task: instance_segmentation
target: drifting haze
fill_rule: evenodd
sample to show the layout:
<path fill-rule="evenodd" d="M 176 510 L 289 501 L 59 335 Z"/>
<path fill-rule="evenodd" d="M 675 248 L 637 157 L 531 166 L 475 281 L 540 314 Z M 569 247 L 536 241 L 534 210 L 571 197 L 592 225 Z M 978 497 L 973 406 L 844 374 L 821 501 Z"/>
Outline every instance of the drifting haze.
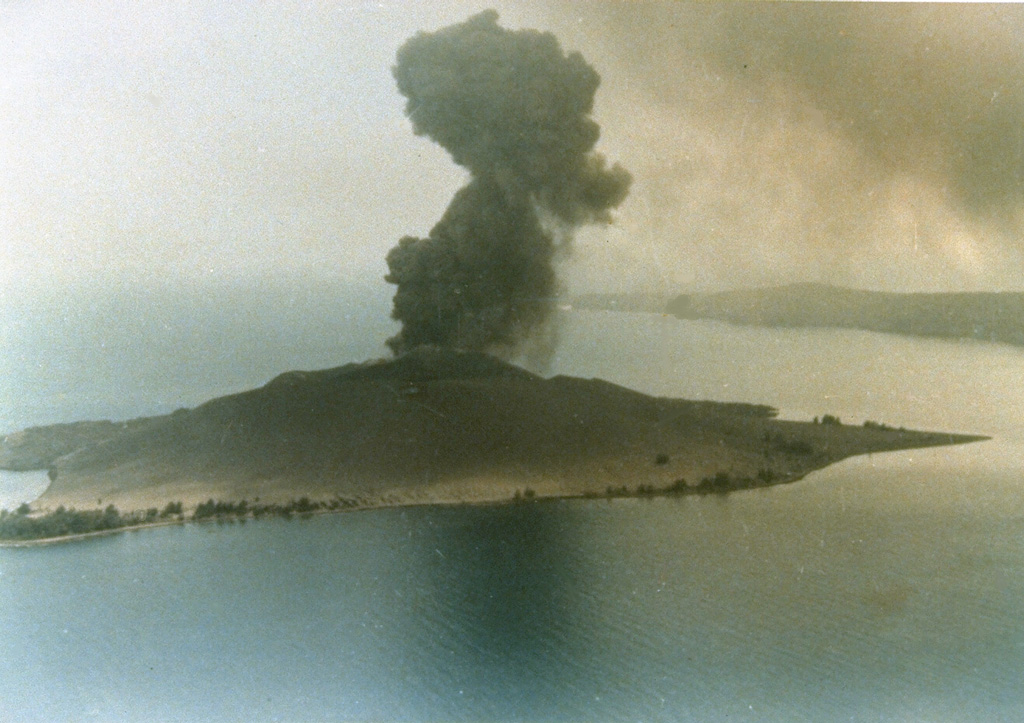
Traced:
<path fill-rule="evenodd" d="M 648 238 L 661 250 L 669 237 L 675 240 L 680 255 L 660 257 L 680 281 L 713 286 L 817 280 L 892 289 L 1020 288 L 1024 226 L 1024 8 L 1018 5 L 822 3 L 704 4 L 610 4 L 589 41 L 603 43 L 591 51 L 602 60 L 608 97 L 616 98 L 616 108 L 605 109 L 635 129 L 632 138 L 645 146 L 644 161 L 622 154 L 638 181 L 633 193 L 640 202 L 622 213 L 636 235 Z M 613 120 L 603 118 L 611 144 L 621 131 Z M 691 260 L 687 269 L 677 262 L 682 255 Z"/>
<path fill-rule="evenodd" d="M 399 46 L 417 31 L 445 27 L 494 6 L 506 27 L 551 31 L 567 52 L 580 51 L 603 79 L 593 115 L 604 131 L 597 149 L 630 169 L 635 183 L 611 226 L 581 232 L 576 254 L 559 265 L 568 290 L 678 290 L 810 280 L 892 290 L 1019 289 L 1024 259 L 1024 7 L 995 5 L 646 3 L 380 2 L 237 4 L 198 0 L 181 4 L 126 2 L 4 4 L 0 17 L 0 290 L 27 284 L 55 287 L 74 281 L 95 285 L 184 284 L 263 275 L 352 279 L 383 284 L 386 251 L 402 236 L 427 234 L 467 176 L 440 147 L 413 135 L 391 73 Z"/>

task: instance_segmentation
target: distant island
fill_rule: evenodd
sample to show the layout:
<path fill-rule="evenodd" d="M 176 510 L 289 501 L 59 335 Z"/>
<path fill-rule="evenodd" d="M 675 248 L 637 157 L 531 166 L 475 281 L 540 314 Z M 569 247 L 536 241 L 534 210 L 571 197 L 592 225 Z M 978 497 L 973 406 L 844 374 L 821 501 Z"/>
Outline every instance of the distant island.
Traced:
<path fill-rule="evenodd" d="M 546 498 L 719 494 L 789 482 L 842 459 L 858 454 L 972 442 L 984 437 L 894 429 L 873 421 L 854 427 L 826 414 L 813 422 L 779 421 L 768 406 L 656 398 L 603 381 L 560 376 L 546 379 L 485 354 L 421 347 L 396 358 L 319 371 L 285 373 L 258 389 L 218 398 L 192 409 L 126 422 L 83 422 L 32 428 L 0 438 L 0 469 L 49 471 L 51 485 L 35 503 L 0 513 L 0 537 L 10 541 L 65 539 L 132 527 L 193 520 L 300 514 L 398 505 L 525 502 Z"/>
<path fill-rule="evenodd" d="M 717 320 L 734 324 L 779 327 L 829 327 L 850 328 L 912 336 L 982 340 L 1024 346 L 1024 292 L 893 293 L 858 290 L 816 283 L 800 283 L 778 287 L 680 295 L 669 302 L 665 311 L 680 318 Z"/>

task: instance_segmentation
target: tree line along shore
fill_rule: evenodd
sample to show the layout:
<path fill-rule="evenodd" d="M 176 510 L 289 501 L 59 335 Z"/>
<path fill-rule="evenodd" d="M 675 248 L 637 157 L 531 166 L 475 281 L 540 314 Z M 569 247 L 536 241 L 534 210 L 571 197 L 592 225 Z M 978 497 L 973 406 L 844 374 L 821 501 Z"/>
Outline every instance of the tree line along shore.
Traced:
<path fill-rule="evenodd" d="M 82 422 L 34 428 L 0 437 L 0 469 L 48 471 L 51 485 L 34 504 L 0 515 L 0 541 L 61 538 L 180 521 L 290 515 L 398 505 L 494 503 L 550 498 L 589 498 L 722 493 L 788 482 L 853 455 L 981 441 L 986 437 L 895 429 L 882 424 L 846 425 L 831 414 L 807 423 L 775 419 L 775 409 L 764 405 L 654 397 L 601 380 L 570 377 L 544 378 L 484 354 L 425 348 L 395 358 L 313 372 L 288 372 L 253 390 L 214 399 L 194 409 L 128 422 Z"/>
<path fill-rule="evenodd" d="M 402 504 L 393 500 L 383 499 L 379 504 L 350 498 L 335 497 L 329 500 L 312 500 L 304 496 L 282 504 L 243 500 L 234 502 L 210 499 L 187 511 L 181 501 L 169 502 L 162 509 L 155 507 L 123 513 L 113 504 L 95 510 L 79 510 L 61 505 L 50 511 L 35 511 L 25 502 L 13 511 L 0 508 L 0 545 L 7 543 L 55 542 L 160 525 L 190 522 L 256 520 L 268 517 L 286 518 L 305 517 L 318 513 L 350 511 Z M 665 487 L 648 484 L 609 486 L 602 491 L 586 491 L 578 495 L 559 495 L 558 498 L 600 499 L 645 498 L 710 494 L 723 495 L 735 491 L 794 481 L 796 479 L 779 479 L 769 470 L 763 469 L 754 477 L 733 477 L 724 472 L 702 479 L 698 485 L 690 485 L 682 478 Z M 505 503 L 528 503 L 552 498 L 538 495 L 533 488 L 518 488 Z"/>

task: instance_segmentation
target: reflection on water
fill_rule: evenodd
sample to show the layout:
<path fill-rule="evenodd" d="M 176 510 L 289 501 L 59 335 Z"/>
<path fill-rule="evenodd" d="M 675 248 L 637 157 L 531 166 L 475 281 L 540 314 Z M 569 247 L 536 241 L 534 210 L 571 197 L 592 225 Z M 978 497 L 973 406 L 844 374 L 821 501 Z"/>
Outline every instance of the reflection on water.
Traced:
<path fill-rule="evenodd" d="M 429 688 L 456 691 L 467 709 L 500 716 L 502 711 L 523 710 L 544 718 L 557 711 L 564 657 L 580 642 L 572 639 L 579 627 L 578 612 L 567 607 L 573 596 L 564 594 L 582 571 L 571 566 L 573 556 L 564 553 L 575 546 L 571 522 L 548 510 L 538 510 L 531 504 L 504 509 L 449 516 L 444 526 L 432 526 L 419 549 L 428 603 L 423 616 L 413 622 L 424 629 L 419 635 L 428 646 L 452 651 L 439 687 L 436 672 L 425 671 Z M 560 651 L 558 655 L 536 655 L 543 649 Z M 453 627 L 453 610 L 459 623 Z"/>
<path fill-rule="evenodd" d="M 0 552 L 0 702 L 20 720 L 464 720 L 609 719 L 680 720 L 1014 720 L 1024 711 L 1019 672 L 1024 653 L 1021 520 L 843 505 L 801 498 L 805 485 L 709 498 L 540 503 L 513 507 L 395 509 L 298 520 L 162 529 L 47 549 Z M 838 477 L 827 484 L 835 490 L 847 484 Z"/>

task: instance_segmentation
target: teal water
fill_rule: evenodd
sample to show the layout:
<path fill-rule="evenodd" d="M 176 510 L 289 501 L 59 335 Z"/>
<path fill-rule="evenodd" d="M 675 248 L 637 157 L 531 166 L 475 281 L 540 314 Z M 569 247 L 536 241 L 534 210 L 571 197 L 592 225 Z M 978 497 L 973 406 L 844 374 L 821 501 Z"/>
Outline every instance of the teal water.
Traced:
<path fill-rule="evenodd" d="M 768 500 L 741 494 L 725 500 L 686 499 L 604 503 L 542 503 L 527 507 L 390 510 L 299 520 L 152 530 L 60 547 L 3 552 L 0 575 L 0 699 L 10 720 L 624 720 L 1017 720 L 1024 708 L 1020 677 L 1024 643 L 1019 617 L 1022 598 L 1020 520 L 980 521 L 929 514 L 874 513 L 850 507 L 808 507 L 793 493 Z"/>
<path fill-rule="evenodd" d="M 863 457 L 841 463 L 790 486 L 710 498 L 538 503 L 524 506 L 376 510 L 301 520 L 163 528 L 47 548 L 0 551 L 0 720 L 193 721 L 348 720 L 1015 721 L 1024 718 L 1024 422 L 1017 417 L 1024 401 L 1024 353 L 1004 346 L 911 340 L 854 332 L 776 332 L 681 322 L 661 316 L 575 313 L 562 317 L 562 344 L 550 371 L 608 378 L 653 393 L 775 403 L 794 418 L 833 412 L 856 424 L 867 418 L 909 426 L 987 433 L 995 439 L 975 445 Z"/>
<path fill-rule="evenodd" d="M 0 434 L 38 425 L 85 419 L 123 419 L 169 413 L 180 407 L 193 407 L 211 398 L 260 386 L 285 370 L 326 368 L 387 355 L 384 341 L 399 328 L 389 317 L 390 294 L 388 285 L 344 286 L 325 280 L 280 281 L 265 279 L 246 283 L 212 283 L 197 288 L 62 289 L 45 294 L 23 295 L 0 292 Z"/>
<path fill-rule="evenodd" d="M 22 503 L 31 502 L 44 492 L 50 483 L 46 471 L 13 472 L 0 469 L 0 509 L 14 510 Z"/>

